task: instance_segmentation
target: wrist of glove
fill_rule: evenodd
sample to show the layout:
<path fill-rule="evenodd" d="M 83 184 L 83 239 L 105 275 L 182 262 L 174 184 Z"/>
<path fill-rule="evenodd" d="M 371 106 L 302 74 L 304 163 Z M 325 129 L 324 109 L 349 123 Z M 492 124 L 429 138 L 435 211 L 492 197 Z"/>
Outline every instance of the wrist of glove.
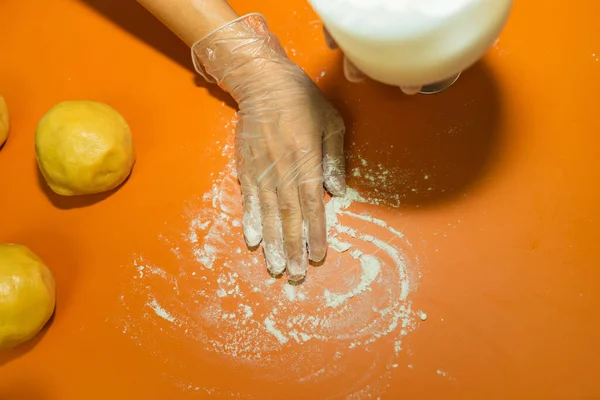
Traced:
<path fill-rule="evenodd" d="M 214 83 L 230 94 L 239 104 L 243 99 L 244 85 L 255 79 L 258 72 L 267 73 L 270 65 L 279 64 L 284 64 L 293 69 L 298 68 L 287 56 L 278 39 L 268 30 L 268 26 L 263 16 L 257 13 L 252 13 L 234 20 L 209 34 L 192 46 L 192 57 L 196 71 L 210 83 Z"/>

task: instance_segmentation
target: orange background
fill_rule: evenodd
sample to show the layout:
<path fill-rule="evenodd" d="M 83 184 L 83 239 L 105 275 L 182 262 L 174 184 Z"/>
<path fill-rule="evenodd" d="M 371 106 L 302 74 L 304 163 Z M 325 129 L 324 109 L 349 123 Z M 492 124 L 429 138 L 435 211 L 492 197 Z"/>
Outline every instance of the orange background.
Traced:
<path fill-rule="evenodd" d="M 599 114 L 600 72 L 600 3 L 594 0 L 578 0 L 575 5 L 557 1 L 517 1 L 505 32 L 482 62 L 466 72 L 450 90 L 435 96 L 404 97 L 398 90 L 371 83 L 355 85 L 343 81 L 339 55 L 324 48 L 319 23 L 305 1 L 231 0 L 238 13 L 261 11 L 288 51 L 342 111 L 347 122 L 350 169 L 356 165 L 355 152 L 414 177 L 426 171 L 431 181 L 409 179 L 379 190 L 402 196 L 400 209 L 381 207 L 369 211 L 399 227 L 413 246 L 407 251 L 416 285 L 408 300 L 429 316 L 404 338 L 402 351 L 381 399 L 474 398 L 600 398 L 599 362 L 600 222 Z M 212 176 L 223 170 L 228 158 L 221 155 L 221 146 L 230 137 L 233 114 L 229 98 L 194 78 L 188 49 L 132 0 L 4 0 L 0 2 L 0 89 L 11 111 L 12 129 L 8 143 L 0 150 L 0 241 L 25 243 L 45 260 L 55 274 L 58 290 L 56 315 L 48 329 L 31 343 L 0 355 L 0 399 L 187 399 L 208 397 L 287 398 L 347 398 L 357 376 L 344 374 L 313 384 L 296 380 L 298 371 L 282 368 L 267 379 L 257 371 L 240 365 L 236 360 L 200 351 L 189 341 L 164 337 L 156 325 L 145 325 L 143 303 L 126 311 L 149 334 L 141 345 L 122 331 L 123 308 L 118 299 L 133 291 L 130 266 L 136 253 L 168 265 L 160 236 L 187 230 L 185 207 L 211 188 Z M 32 139 L 38 119 L 56 102 L 75 99 L 104 101 L 122 112 L 133 129 L 139 158 L 131 179 L 114 194 L 81 198 L 61 198 L 51 194 L 38 177 Z M 349 356 L 348 365 L 358 371 L 372 358 L 357 351 Z M 305 347 L 291 344 L 285 351 L 301 360 Z M 375 189 L 356 177 L 349 182 L 367 193 Z M 258 280 L 267 278 L 262 263 L 253 272 Z M 188 389 L 190 380 L 215 391 Z"/>

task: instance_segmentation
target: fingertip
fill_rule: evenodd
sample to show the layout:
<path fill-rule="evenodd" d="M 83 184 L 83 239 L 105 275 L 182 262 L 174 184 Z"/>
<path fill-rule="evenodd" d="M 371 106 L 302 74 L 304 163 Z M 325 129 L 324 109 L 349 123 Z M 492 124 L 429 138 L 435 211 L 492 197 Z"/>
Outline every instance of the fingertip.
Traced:
<path fill-rule="evenodd" d="M 310 219 L 309 221 L 305 221 L 305 225 L 308 229 L 305 229 L 305 239 L 308 249 L 308 258 L 313 263 L 319 263 L 324 260 L 327 250 L 327 231 L 324 206 L 323 202 L 323 213 L 322 218 L 315 217 Z"/>
<path fill-rule="evenodd" d="M 271 275 L 276 276 L 282 275 L 286 268 L 286 260 L 285 255 L 283 249 L 281 245 L 276 243 L 263 243 L 263 249 L 265 257 L 267 263 L 267 267 Z"/>
<path fill-rule="evenodd" d="M 336 197 L 343 197 L 346 193 L 347 187 L 344 175 L 338 175 L 334 174 L 326 177 L 325 180 L 325 186 L 328 192 L 332 195 Z"/>
<path fill-rule="evenodd" d="M 244 196 L 244 211 L 242 220 L 242 224 L 244 235 L 247 245 L 251 248 L 256 247 L 261 243 L 263 235 L 262 228 L 262 220 L 259 200 L 257 196 L 252 194 Z"/>
<path fill-rule="evenodd" d="M 327 252 L 327 246 L 312 246 L 309 251 L 309 260 L 314 263 L 321 263 L 325 259 Z"/>
<path fill-rule="evenodd" d="M 288 281 L 291 283 L 299 283 L 305 280 L 306 276 L 306 272 L 301 273 L 289 274 L 288 275 Z"/>
<path fill-rule="evenodd" d="M 243 231 L 246 243 L 248 247 L 257 247 L 261 243 L 262 239 L 262 224 L 260 216 L 260 213 L 256 214 L 257 213 L 251 211 L 244 213 L 242 221 Z"/>
<path fill-rule="evenodd" d="M 421 91 L 422 87 L 423 86 L 401 86 L 400 88 L 403 93 L 407 95 L 414 95 L 418 94 Z"/>
<path fill-rule="evenodd" d="M 337 197 L 340 197 L 344 195 L 346 190 L 345 169 L 345 162 L 343 152 L 343 142 L 333 146 L 326 146 L 325 151 L 328 152 L 324 155 L 323 164 L 324 183 L 325 187 L 329 193 Z"/>
<path fill-rule="evenodd" d="M 298 283 L 302 281 L 306 278 L 308 267 L 308 262 L 306 257 L 288 260 L 288 264 L 287 268 L 288 272 L 288 281 L 295 283 Z"/>
<path fill-rule="evenodd" d="M 326 45 L 330 50 L 335 50 L 338 48 L 337 44 L 325 26 L 323 26 L 323 32 Z"/>
<path fill-rule="evenodd" d="M 344 57 L 343 70 L 345 78 L 350 82 L 354 83 L 358 83 L 364 81 L 366 76 L 346 57 Z"/>
<path fill-rule="evenodd" d="M 246 243 L 249 248 L 253 248 L 258 247 L 262 240 L 262 235 L 260 231 L 258 231 L 255 227 L 244 224 L 244 235 Z"/>
<path fill-rule="evenodd" d="M 269 272 L 269 274 L 273 276 L 274 277 L 278 277 L 282 275 L 285 271 L 285 268 L 286 270 L 285 263 L 283 266 L 274 264 L 267 258 L 267 268 Z"/>

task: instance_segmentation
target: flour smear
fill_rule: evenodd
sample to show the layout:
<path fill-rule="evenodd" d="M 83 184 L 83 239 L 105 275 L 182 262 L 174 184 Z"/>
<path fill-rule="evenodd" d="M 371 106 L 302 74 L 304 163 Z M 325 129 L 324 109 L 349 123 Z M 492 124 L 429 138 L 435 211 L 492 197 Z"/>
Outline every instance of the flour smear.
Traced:
<path fill-rule="evenodd" d="M 268 275 L 261 250 L 250 253 L 244 242 L 241 225 L 242 214 L 240 193 L 233 162 L 229 162 L 226 167 L 215 179 L 212 189 L 201 198 L 188 204 L 182 217 L 188 226 L 187 231 L 161 235 L 167 257 L 162 257 L 160 263 L 138 253 L 125 270 L 125 281 L 119 307 L 121 311 L 120 329 L 138 345 L 171 367 L 185 361 L 164 348 L 181 348 L 187 363 L 209 359 L 218 364 L 252 371 L 258 381 L 271 382 L 288 381 L 298 385 L 323 385 L 323 395 L 329 398 L 363 399 L 380 397 L 388 387 L 402 351 L 402 340 L 415 326 L 416 315 L 408 299 L 409 291 L 416 284 L 409 281 L 408 268 L 412 266 L 403 251 L 411 246 L 400 232 L 386 222 L 384 217 L 389 211 L 377 206 L 382 199 L 367 199 L 351 188 L 345 197 L 329 199 L 326 206 L 330 246 L 327 262 L 321 267 L 310 267 L 307 279 L 302 285 L 294 286 Z M 200 377 L 191 374 L 176 378 L 181 389 L 203 393 L 221 393 L 221 397 L 242 398 L 261 398 L 249 388 L 212 387 Z M 382 169 L 374 178 L 383 183 L 390 173 Z M 233 160 L 232 147 L 227 144 L 222 155 Z M 368 164 L 363 159 L 361 169 Z"/>

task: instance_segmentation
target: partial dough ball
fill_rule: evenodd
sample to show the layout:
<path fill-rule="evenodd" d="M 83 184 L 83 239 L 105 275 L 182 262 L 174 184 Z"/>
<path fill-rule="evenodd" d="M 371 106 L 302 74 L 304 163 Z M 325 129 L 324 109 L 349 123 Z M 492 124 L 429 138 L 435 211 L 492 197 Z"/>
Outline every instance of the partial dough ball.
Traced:
<path fill-rule="evenodd" d="M 0 94 L 0 146 L 2 146 L 6 141 L 8 137 L 9 129 L 9 117 L 8 108 L 4 99 Z"/>
<path fill-rule="evenodd" d="M 43 116 L 38 125 L 35 138 L 35 143 L 38 165 L 50 188 L 57 194 L 67 196 L 93 194 L 112 190 L 124 182 L 131 172 L 136 158 L 132 136 L 129 126 L 121 114 L 111 107 L 103 103 L 88 101 L 67 101 L 55 105 Z"/>
<path fill-rule="evenodd" d="M 55 305 L 55 282 L 50 270 L 44 265 L 43 261 L 26 247 L 21 245 L 7 244 L 0 244 L 0 350 L 10 348 L 29 340 L 39 333 L 53 313 Z"/>

